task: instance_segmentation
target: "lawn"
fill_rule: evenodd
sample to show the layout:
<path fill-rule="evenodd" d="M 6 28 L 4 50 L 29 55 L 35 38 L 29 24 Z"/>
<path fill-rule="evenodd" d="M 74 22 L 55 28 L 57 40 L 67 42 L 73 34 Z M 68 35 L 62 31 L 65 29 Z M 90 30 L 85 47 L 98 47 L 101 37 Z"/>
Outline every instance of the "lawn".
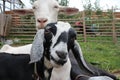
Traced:
<path fill-rule="evenodd" d="M 115 43 L 111 43 L 107 42 L 109 43 L 95 42 L 80 42 L 81 47 L 83 52 L 83 54 L 86 60 L 91 63 L 94 64 L 98 67 L 108 71 L 111 72 L 119 71 L 120 73 L 120 43 L 114 44 Z M 119 72 L 119 76 L 120 78 L 120 74 Z"/>

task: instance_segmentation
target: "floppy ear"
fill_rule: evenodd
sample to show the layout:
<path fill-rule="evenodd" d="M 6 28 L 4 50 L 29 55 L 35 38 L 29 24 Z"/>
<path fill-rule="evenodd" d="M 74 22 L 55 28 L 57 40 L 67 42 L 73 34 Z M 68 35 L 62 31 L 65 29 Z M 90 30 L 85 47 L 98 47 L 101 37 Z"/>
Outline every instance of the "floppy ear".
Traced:
<path fill-rule="evenodd" d="M 75 39 L 74 42 L 72 46 L 71 45 L 71 49 L 73 53 L 73 54 L 75 57 L 78 64 L 80 68 L 84 70 L 93 74 L 94 74 L 93 70 L 91 69 L 90 68 L 87 64 L 85 60 L 84 59 L 82 51 L 79 44 Z"/>
<path fill-rule="evenodd" d="M 44 29 L 39 29 L 41 30 L 37 30 L 39 31 L 37 32 L 33 42 L 32 45 L 30 57 L 30 63 L 33 63 L 38 61 L 41 60 L 41 59 L 43 55 L 44 49 L 43 45 L 44 39 Z"/>
<path fill-rule="evenodd" d="M 14 9 L 16 10 L 12 10 L 12 12 L 20 15 L 23 15 L 28 14 L 26 15 L 30 14 L 33 14 L 33 10 L 31 9 Z"/>
<path fill-rule="evenodd" d="M 69 7 L 63 6 L 58 7 L 60 8 L 59 12 L 62 13 L 69 14 L 72 15 L 70 14 L 75 14 L 79 12 L 80 11 L 76 8 Z"/>

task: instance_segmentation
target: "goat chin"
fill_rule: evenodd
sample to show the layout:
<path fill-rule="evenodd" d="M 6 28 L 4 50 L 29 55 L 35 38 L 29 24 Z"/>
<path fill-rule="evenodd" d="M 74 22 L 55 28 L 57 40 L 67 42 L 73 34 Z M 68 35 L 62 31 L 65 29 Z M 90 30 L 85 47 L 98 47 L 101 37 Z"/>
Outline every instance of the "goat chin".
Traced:
<path fill-rule="evenodd" d="M 50 80 L 71 80 L 70 77 L 71 65 L 71 61 L 70 63 L 69 57 L 67 61 L 64 65 L 58 67 L 58 66 L 53 68 L 52 73 Z"/>

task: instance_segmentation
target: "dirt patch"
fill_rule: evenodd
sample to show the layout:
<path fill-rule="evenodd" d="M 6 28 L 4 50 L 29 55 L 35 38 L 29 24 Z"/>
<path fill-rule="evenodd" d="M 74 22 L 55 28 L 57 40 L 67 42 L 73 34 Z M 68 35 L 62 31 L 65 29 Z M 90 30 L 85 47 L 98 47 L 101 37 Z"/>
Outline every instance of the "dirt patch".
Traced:
<path fill-rule="evenodd" d="M 119 78 L 119 80 L 120 80 L 120 70 L 116 70 L 116 71 L 111 72 Z"/>

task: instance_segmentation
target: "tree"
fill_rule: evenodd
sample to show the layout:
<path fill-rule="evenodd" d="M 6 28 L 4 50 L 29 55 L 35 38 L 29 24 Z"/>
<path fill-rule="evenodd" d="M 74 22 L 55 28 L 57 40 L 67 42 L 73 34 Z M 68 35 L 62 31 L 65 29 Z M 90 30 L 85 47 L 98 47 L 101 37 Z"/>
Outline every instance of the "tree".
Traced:
<path fill-rule="evenodd" d="M 67 0 L 56 0 L 58 1 L 60 5 L 64 6 L 68 6 L 69 1 Z"/>
<path fill-rule="evenodd" d="M 93 8 L 90 0 L 85 0 L 85 4 L 84 2 L 83 7 L 85 12 L 85 16 L 86 14 L 90 19 L 90 17 L 92 14 L 92 12 Z"/>
<path fill-rule="evenodd" d="M 101 15 L 102 14 L 102 10 L 99 3 L 99 0 L 96 0 L 94 4 L 94 10 L 96 13 L 96 15 Z"/>

